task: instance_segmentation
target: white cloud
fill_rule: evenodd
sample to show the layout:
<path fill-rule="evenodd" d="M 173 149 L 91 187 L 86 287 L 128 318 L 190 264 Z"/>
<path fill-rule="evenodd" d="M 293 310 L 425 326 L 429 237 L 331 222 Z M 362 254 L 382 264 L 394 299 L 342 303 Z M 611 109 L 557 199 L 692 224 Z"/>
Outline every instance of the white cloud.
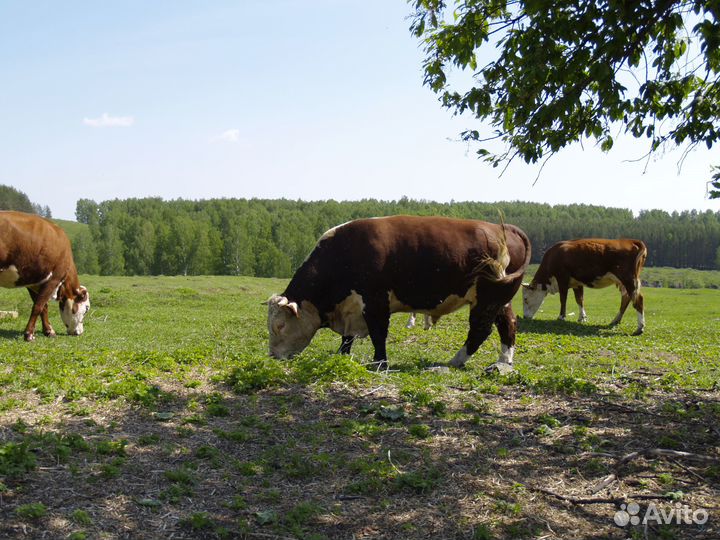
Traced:
<path fill-rule="evenodd" d="M 111 116 L 104 112 L 99 118 L 84 118 L 83 121 L 84 125 L 95 128 L 100 127 L 129 127 L 133 125 L 135 120 L 133 116 Z"/>
<path fill-rule="evenodd" d="M 234 129 L 229 129 L 211 139 L 211 142 L 217 142 L 240 143 L 241 141 L 240 134 L 240 130 L 233 128 Z"/>

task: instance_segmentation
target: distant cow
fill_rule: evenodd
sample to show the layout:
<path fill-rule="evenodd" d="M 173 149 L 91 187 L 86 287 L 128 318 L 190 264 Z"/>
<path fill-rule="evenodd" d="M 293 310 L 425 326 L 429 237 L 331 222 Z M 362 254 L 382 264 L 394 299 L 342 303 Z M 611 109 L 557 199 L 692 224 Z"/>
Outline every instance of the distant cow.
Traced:
<path fill-rule="evenodd" d="M 43 331 L 46 336 L 54 336 L 55 332 L 50 324 L 48 316 L 48 303 L 50 299 L 58 299 L 61 317 L 70 335 L 79 335 L 83 333 L 83 319 L 90 306 L 88 290 L 79 284 L 77 272 L 73 259 L 70 242 L 62 229 L 51 222 L 36 215 L 7 211 L 1 211 L 0 216 L 0 286 L 7 288 L 26 287 L 33 301 L 33 307 L 24 334 L 25 340 L 30 341 L 34 339 L 36 321 L 39 315 L 42 321 Z"/>
<path fill-rule="evenodd" d="M 396 312 L 414 312 L 427 314 L 436 319 L 465 305 L 470 305 L 469 333 L 464 345 L 449 363 L 456 367 L 462 366 L 487 338 L 495 322 L 500 335 L 502 347 L 499 361 L 511 364 L 514 351 L 516 320 L 509 303 L 519 288 L 530 257 L 530 244 L 526 235 L 516 226 L 438 217 L 393 216 L 352 221 L 327 231 L 281 295 L 272 296 L 268 302 L 269 351 L 272 357 L 289 358 L 305 349 L 319 328 L 328 327 L 344 337 L 340 352 L 349 353 L 354 337 L 370 336 L 374 349 L 374 366 L 381 370 L 387 367 L 386 344 L 390 315 Z"/>
<path fill-rule="evenodd" d="M 432 318 L 431 316 L 426 314 L 424 317 L 424 329 L 429 330 L 437 321 Z M 410 315 L 406 324 L 406 328 L 410 329 L 415 327 L 416 323 L 416 313 L 412 312 Z"/>
<path fill-rule="evenodd" d="M 630 301 L 638 313 L 638 325 L 634 335 L 642 334 L 645 326 L 643 297 L 640 291 L 641 285 L 639 277 L 647 255 L 647 249 L 643 241 L 628 239 L 613 240 L 601 239 L 581 239 L 577 240 L 558 242 L 547 250 L 533 279 L 529 285 L 523 283 L 523 301 L 524 317 L 531 319 L 539 308 L 547 294 L 560 293 L 560 320 L 565 318 L 568 289 L 572 288 L 580 310 L 579 319 L 583 323 L 587 318 L 583 303 L 583 287 L 602 288 L 615 284 L 620 290 L 622 295 L 620 310 L 610 326 L 619 324 Z"/>

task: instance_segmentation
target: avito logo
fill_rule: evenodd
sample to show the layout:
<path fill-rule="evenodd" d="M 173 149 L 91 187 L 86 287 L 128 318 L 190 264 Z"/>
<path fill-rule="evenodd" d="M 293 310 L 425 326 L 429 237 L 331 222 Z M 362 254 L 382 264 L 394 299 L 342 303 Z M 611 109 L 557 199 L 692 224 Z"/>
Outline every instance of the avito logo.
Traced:
<path fill-rule="evenodd" d="M 650 524 L 688 524 L 703 525 L 709 520 L 709 513 L 704 509 L 693 510 L 686 505 L 682 505 L 678 503 L 674 506 L 668 507 L 659 507 L 653 503 L 649 504 L 643 516 L 640 516 L 641 507 L 636 503 L 622 504 L 620 510 L 615 513 L 614 520 L 617 525 L 623 527 L 629 525 Z"/>

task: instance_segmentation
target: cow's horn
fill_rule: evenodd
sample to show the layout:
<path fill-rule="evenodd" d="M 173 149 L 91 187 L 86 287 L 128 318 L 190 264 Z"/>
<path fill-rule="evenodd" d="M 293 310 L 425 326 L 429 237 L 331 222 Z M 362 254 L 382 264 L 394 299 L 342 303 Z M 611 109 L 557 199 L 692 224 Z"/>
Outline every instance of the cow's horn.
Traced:
<path fill-rule="evenodd" d="M 288 303 L 286 298 L 286 303 L 284 304 L 280 304 L 282 305 L 288 309 L 290 309 L 296 317 L 299 317 L 298 306 L 296 302 L 292 302 Z"/>

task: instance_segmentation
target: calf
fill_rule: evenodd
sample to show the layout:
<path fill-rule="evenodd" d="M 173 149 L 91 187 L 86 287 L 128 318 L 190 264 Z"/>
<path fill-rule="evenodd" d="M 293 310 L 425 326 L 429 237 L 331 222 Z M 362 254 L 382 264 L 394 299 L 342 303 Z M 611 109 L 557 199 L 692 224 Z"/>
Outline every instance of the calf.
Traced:
<path fill-rule="evenodd" d="M 50 324 L 48 316 L 48 302 L 52 299 L 58 299 L 61 317 L 70 335 L 81 335 L 84 329 L 83 320 L 90 306 L 88 290 L 79 284 L 77 272 L 73 259 L 71 245 L 64 231 L 53 223 L 36 215 L 2 210 L 0 214 L 0 286 L 7 288 L 26 287 L 33 301 L 33 307 L 24 334 L 25 341 L 33 341 L 37 317 L 41 318 L 44 335 L 55 336 L 55 332 Z"/>
<path fill-rule="evenodd" d="M 600 288 L 615 285 L 620 289 L 622 295 L 620 309 L 611 326 L 619 324 L 631 300 L 638 314 L 638 325 L 634 335 L 642 334 L 645 327 L 643 296 L 640 291 L 641 284 L 639 276 L 647 256 L 647 249 L 643 241 L 628 239 L 613 240 L 603 239 L 580 239 L 559 242 L 550 247 L 544 255 L 537 271 L 530 284 L 523 284 L 523 309 L 525 318 L 532 319 L 547 294 L 560 293 L 560 320 L 565 319 L 568 290 L 572 288 L 580 310 L 579 318 L 581 322 L 587 320 L 583 299 L 583 287 Z"/>
<path fill-rule="evenodd" d="M 449 363 L 456 367 L 462 366 L 488 336 L 494 322 L 500 333 L 502 348 L 499 361 L 511 365 L 514 352 L 516 321 L 509 302 L 520 287 L 522 276 L 530 259 L 530 243 L 524 232 L 512 225 L 497 225 L 485 222 L 437 217 L 393 216 L 355 220 L 327 231 L 281 295 L 274 295 L 268 302 L 269 351 L 272 357 L 285 358 L 301 352 L 309 343 L 319 328 L 328 327 L 344 337 L 340 352 L 349 353 L 354 338 L 370 336 L 374 349 L 374 366 L 382 370 L 387 367 L 386 343 L 390 316 L 393 312 L 414 312 L 429 315 L 435 320 L 466 305 L 470 305 L 470 328 L 464 345 Z"/>

